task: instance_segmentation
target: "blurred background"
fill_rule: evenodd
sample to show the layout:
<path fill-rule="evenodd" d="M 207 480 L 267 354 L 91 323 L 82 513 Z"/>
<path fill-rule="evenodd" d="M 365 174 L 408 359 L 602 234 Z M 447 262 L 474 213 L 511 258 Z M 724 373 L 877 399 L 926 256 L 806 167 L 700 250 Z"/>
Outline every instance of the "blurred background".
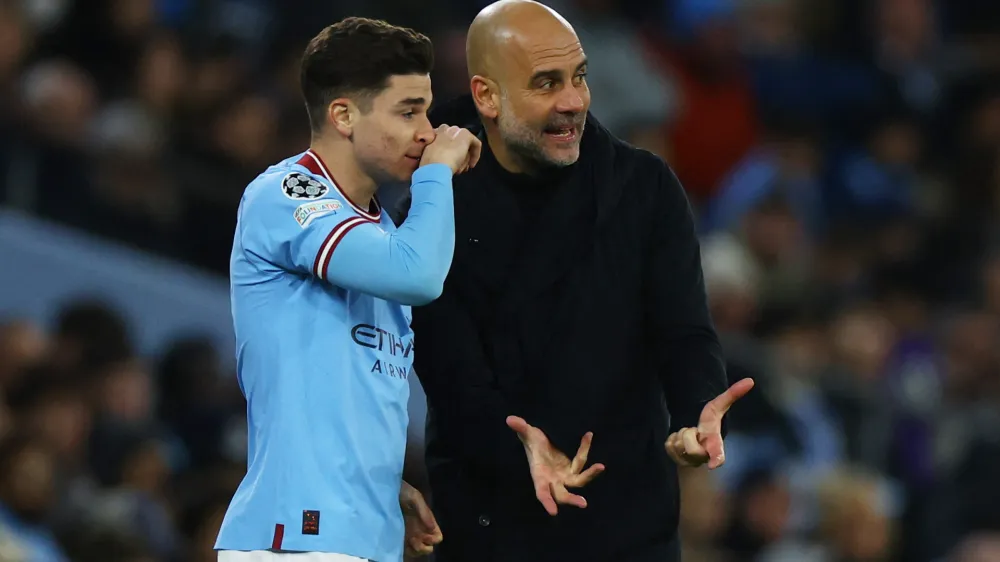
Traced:
<path fill-rule="evenodd" d="M 619 136 L 663 156 L 680 176 L 698 213 L 711 308 L 725 346 L 732 379 L 752 375 L 759 386 L 732 410 L 725 468 L 683 472 L 682 533 L 690 562 L 1000 562 L 1000 102 L 1000 2 L 994 0 L 560 0 L 550 3 L 574 24 L 589 56 L 594 115 Z M 227 272 L 237 204 L 244 186 L 267 165 L 308 147 L 308 124 L 298 92 L 297 61 L 306 43 L 321 27 L 349 14 L 381 17 L 428 33 L 438 49 L 435 95 L 441 101 L 465 91 L 464 30 L 484 0 L 0 0 L 0 561 L 207 562 L 224 509 L 245 468 L 244 402 L 234 378 Z M 418 476 L 423 407 L 415 386 L 411 456 Z"/>

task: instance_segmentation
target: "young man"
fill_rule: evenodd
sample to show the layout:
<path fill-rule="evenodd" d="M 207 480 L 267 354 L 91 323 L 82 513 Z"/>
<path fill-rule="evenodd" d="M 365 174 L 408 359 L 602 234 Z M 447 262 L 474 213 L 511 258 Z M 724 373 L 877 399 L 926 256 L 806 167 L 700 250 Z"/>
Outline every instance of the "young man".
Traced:
<path fill-rule="evenodd" d="M 482 164 L 455 181 L 456 243 L 454 262 L 441 298 L 415 310 L 414 326 L 421 343 L 416 369 L 429 401 L 427 445 L 428 468 L 436 514 L 448 538 L 435 553 L 438 562 L 548 562 L 677 562 L 678 495 L 676 465 L 717 467 L 724 462 L 722 418 L 732 403 L 751 389 L 751 379 L 729 386 L 719 343 L 709 316 L 693 218 L 683 189 L 663 161 L 616 139 L 589 114 L 586 53 L 571 25 L 547 6 L 526 0 L 503 0 L 484 9 L 469 28 L 467 49 L 471 96 L 440 108 L 433 118 L 473 126 L 485 139 Z M 587 485 L 585 498 L 570 491 Z M 562 453 L 579 450 L 573 459 Z"/>
<path fill-rule="evenodd" d="M 443 125 L 434 131 L 425 112 L 431 102 L 432 45 L 425 36 L 378 21 L 351 17 L 322 31 L 309 45 L 302 60 L 301 85 L 314 132 L 310 149 L 270 167 L 248 186 L 241 202 L 231 261 L 232 306 L 237 343 L 239 382 L 248 402 L 249 447 L 248 472 L 232 500 L 217 541 L 220 562 L 259 561 L 289 558 L 303 562 L 366 560 L 399 562 L 404 550 L 404 524 L 410 547 L 425 553 L 442 537 L 420 494 L 402 482 L 407 422 L 408 376 L 414 356 L 410 306 L 427 303 L 439 295 L 452 258 L 454 242 L 452 175 L 476 165 L 481 144 L 466 130 Z M 406 220 L 397 229 L 374 197 L 379 183 L 411 180 L 413 206 Z M 404 523 L 401 505 L 413 516 Z"/>

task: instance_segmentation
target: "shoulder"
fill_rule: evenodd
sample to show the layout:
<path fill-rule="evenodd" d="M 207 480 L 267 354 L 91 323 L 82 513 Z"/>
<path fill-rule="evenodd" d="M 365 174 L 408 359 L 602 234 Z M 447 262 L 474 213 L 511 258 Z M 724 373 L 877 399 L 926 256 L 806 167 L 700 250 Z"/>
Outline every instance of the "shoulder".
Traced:
<path fill-rule="evenodd" d="M 679 179 L 668 163 L 659 155 L 616 139 L 614 146 L 616 163 L 615 167 L 619 172 L 618 176 L 622 179 L 624 186 L 628 191 L 636 194 L 645 206 L 651 203 L 662 204 L 687 204 L 687 195 Z"/>
<path fill-rule="evenodd" d="M 314 218 L 340 212 L 350 212 L 350 207 L 337 190 L 323 177 L 298 164 L 296 156 L 268 168 L 250 183 L 244 192 L 242 204 L 242 215 L 244 219 L 258 219 L 279 216 L 295 222 L 302 227 L 306 227 Z"/>

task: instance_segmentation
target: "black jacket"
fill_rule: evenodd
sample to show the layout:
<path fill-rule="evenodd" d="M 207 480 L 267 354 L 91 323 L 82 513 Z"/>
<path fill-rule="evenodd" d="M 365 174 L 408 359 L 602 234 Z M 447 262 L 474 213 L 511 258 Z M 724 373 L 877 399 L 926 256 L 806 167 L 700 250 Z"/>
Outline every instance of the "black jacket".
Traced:
<path fill-rule="evenodd" d="M 668 429 L 664 398 L 674 427 L 695 426 L 703 404 L 725 390 L 726 380 L 720 346 L 708 314 L 698 246 L 690 207 L 678 180 L 660 158 L 618 141 L 589 116 L 577 165 L 558 174 L 551 198 L 526 220 L 509 184 L 525 181 L 501 169 L 485 145 L 481 165 L 455 179 L 456 247 L 454 261 L 441 298 L 414 311 L 415 370 L 428 396 L 427 458 L 434 508 L 445 537 L 438 559 L 443 562 L 620 562 L 675 535 L 678 516 L 677 472 L 663 449 Z M 581 492 L 590 502 L 585 511 L 563 505 L 557 517 L 549 517 L 534 496 L 524 450 L 504 419 L 514 413 L 542 429 L 556 446 L 572 458 L 585 431 L 595 432 L 589 461 L 605 463 L 606 472 Z M 462 98 L 432 114 L 432 120 L 481 130 L 470 98 Z"/>

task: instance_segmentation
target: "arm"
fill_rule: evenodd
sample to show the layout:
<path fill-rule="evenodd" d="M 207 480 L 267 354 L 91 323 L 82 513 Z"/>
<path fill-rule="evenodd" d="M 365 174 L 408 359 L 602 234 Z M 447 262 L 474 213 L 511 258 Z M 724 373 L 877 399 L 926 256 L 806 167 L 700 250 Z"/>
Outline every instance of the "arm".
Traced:
<path fill-rule="evenodd" d="M 251 209 L 257 205 L 268 207 L 256 212 L 243 210 L 241 222 L 248 216 L 257 218 L 257 223 L 241 226 L 245 250 L 259 259 L 282 269 L 308 275 L 345 289 L 363 292 L 376 297 L 409 305 L 428 303 L 439 295 L 452 260 L 454 245 L 452 170 L 444 164 L 430 164 L 420 168 L 413 174 L 411 209 L 406 221 L 393 233 L 386 233 L 380 225 L 354 213 L 349 206 L 331 196 L 308 201 L 288 199 L 279 192 L 257 194 L 245 204 Z"/>
<path fill-rule="evenodd" d="M 650 206 L 654 210 L 649 241 L 645 288 L 647 307 L 646 321 L 650 340 L 660 346 L 657 355 L 662 361 L 658 368 L 671 418 L 671 433 L 686 427 L 697 427 L 704 405 L 727 390 L 727 379 L 721 346 L 710 318 L 700 256 L 700 249 L 690 204 L 678 180 L 666 166 L 662 164 L 662 174 Z"/>

